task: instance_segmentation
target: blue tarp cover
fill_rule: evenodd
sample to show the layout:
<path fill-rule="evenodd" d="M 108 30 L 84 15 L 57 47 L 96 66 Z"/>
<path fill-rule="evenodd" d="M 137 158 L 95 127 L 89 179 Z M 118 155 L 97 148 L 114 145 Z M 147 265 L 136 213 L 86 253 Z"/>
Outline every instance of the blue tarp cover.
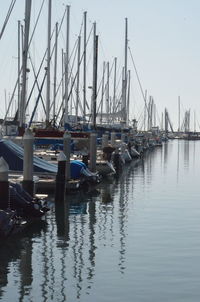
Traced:
<path fill-rule="evenodd" d="M 18 171 L 23 171 L 23 162 L 24 152 L 23 148 L 19 146 L 13 142 L 9 140 L 1 139 L 0 142 L 0 157 L 2 156 L 7 163 L 8 163 L 9 169 L 9 170 Z M 34 156 L 33 162 L 34 168 L 33 167 L 34 172 L 42 172 L 53 173 L 57 173 L 57 165 L 53 164 L 52 164 L 38 157 Z M 85 164 L 80 161 L 73 161 L 70 163 L 71 169 L 71 178 L 80 178 L 80 175 L 81 169 L 86 167 Z"/>

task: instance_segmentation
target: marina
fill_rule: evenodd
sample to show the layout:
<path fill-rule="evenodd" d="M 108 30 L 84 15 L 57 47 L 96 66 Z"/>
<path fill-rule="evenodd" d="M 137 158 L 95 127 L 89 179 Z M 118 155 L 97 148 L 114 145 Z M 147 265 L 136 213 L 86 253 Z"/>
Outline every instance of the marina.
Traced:
<path fill-rule="evenodd" d="M 67 195 L 65 203 L 57 203 L 49 201 L 50 211 L 46 214 L 45 219 L 31 226 L 15 238 L 10 239 L 1 246 L 0 253 L 1 272 L 0 301 L 8 302 L 14 295 L 17 301 L 92 301 L 148 301 L 150 295 L 152 301 L 197 301 L 199 296 L 199 256 L 200 246 L 198 233 L 200 220 L 199 194 L 198 189 L 199 154 L 200 145 L 198 141 L 171 140 L 160 148 L 150 151 L 141 159 L 128 165 L 118 177 L 101 183 L 93 191 Z"/>
<path fill-rule="evenodd" d="M 199 93 L 199 49 L 197 17 L 200 7 L 194 0 L 190 8 L 186 2 L 179 5 L 171 0 L 164 3 L 135 1 L 120 2 L 87 0 L 82 3 L 78 0 L 71 5 L 64 0 L 10 0 L 1 3 L 0 30 L 0 67 L 1 71 L 0 94 L 0 301 L 75 302 L 97 301 L 102 302 L 158 302 L 198 302 L 200 297 L 199 283 L 200 279 L 199 266 L 200 243 L 199 238 L 200 216 L 199 194 L 200 142 L 200 125 L 198 121 Z"/>

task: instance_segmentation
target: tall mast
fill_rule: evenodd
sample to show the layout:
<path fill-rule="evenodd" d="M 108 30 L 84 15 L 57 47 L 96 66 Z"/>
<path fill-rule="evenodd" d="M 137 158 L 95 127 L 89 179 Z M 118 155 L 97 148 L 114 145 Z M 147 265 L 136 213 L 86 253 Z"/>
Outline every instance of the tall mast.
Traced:
<path fill-rule="evenodd" d="M 94 107 L 93 109 L 94 103 L 94 94 L 95 78 L 95 56 L 96 44 L 95 46 L 96 40 L 96 22 L 94 22 L 93 25 L 93 83 L 91 88 L 92 88 L 91 106 L 91 120 L 93 124 L 94 118 Z"/>
<path fill-rule="evenodd" d="M 73 94 L 72 92 L 69 100 L 70 102 L 70 107 L 69 111 L 70 115 L 72 115 L 73 105 Z M 74 79 L 72 76 L 70 80 L 71 82 L 71 87 L 73 87 Z"/>
<path fill-rule="evenodd" d="M 114 61 L 114 78 L 113 93 L 113 111 L 112 109 L 113 113 L 113 117 L 112 119 L 114 122 L 115 117 L 114 119 L 114 115 L 116 110 L 116 75 L 117 63 L 117 59 L 115 56 Z"/>
<path fill-rule="evenodd" d="M 127 110 L 126 106 L 126 102 L 127 86 L 127 55 L 128 39 L 128 20 L 129 19 L 125 18 L 125 54 L 124 71 L 124 83 L 123 87 L 124 91 L 123 96 L 124 97 L 123 101 L 124 115 L 124 122 L 126 122 L 126 114 L 127 114 L 126 110 Z"/>
<path fill-rule="evenodd" d="M 156 104 L 154 102 L 153 106 L 154 114 L 154 128 L 156 125 Z"/>
<path fill-rule="evenodd" d="M 125 88 L 124 90 L 125 85 L 124 74 L 124 69 L 125 69 L 123 65 L 122 72 L 122 89 L 121 104 L 121 120 L 122 124 L 124 121 L 124 117 L 125 113 L 124 110 L 125 112 L 124 103 L 124 98 Z"/>
<path fill-rule="evenodd" d="M 168 132 L 168 113 L 166 107 L 165 109 L 164 117 L 165 121 L 165 134 L 169 133 Z"/>
<path fill-rule="evenodd" d="M 100 122 L 102 125 L 102 120 L 103 108 L 104 94 L 104 85 L 105 71 L 105 67 L 106 65 L 104 60 L 103 65 L 103 73 L 102 82 L 102 86 L 101 101 L 101 109 Z"/>
<path fill-rule="evenodd" d="M 56 22 L 55 40 L 55 50 L 54 67 L 54 86 L 53 103 L 53 115 L 54 127 L 55 125 L 55 118 L 56 112 L 55 114 L 56 102 L 56 94 L 57 78 L 57 50 L 58 34 L 58 22 Z"/>
<path fill-rule="evenodd" d="M 61 57 L 62 63 L 61 61 L 62 65 L 61 67 L 62 73 L 62 77 L 61 81 L 62 85 L 61 83 L 62 91 L 62 109 L 64 113 L 64 96 L 65 92 L 64 79 L 64 61 L 65 63 L 64 57 L 65 57 L 63 49 L 61 51 Z"/>
<path fill-rule="evenodd" d="M 93 107 L 92 114 L 92 123 L 94 130 L 96 127 L 96 108 L 97 90 L 97 74 L 98 56 L 98 37 L 96 34 L 96 21 L 94 24 L 94 39 L 93 44 L 94 48 L 93 53 L 93 77 L 92 94 L 92 103 Z"/>
<path fill-rule="evenodd" d="M 80 52 L 81 40 L 81 36 L 79 36 L 78 39 L 78 44 L 77 48 L 78 46 L 77 62 L 77 81 L 76 96 L 76 105 L 75 109 L 76 123 L 77 123 L 78 118 L 78 114 L 79 98 L 79 86 L 80 70 Z"/>
<path fill-rule="evenodd" d="M 127 126 L 129 122 L 129 111 L 130 97 L 130 84 L 131 74 L 129 69 L 128 74 L 128 84 L 127 99 L 127 109 L 126 122 Z"/>
<path fill-rule="evenodd" d="M 21 53 L 21 40 L 20 42 L 21 36 L 20 34 L 21 30 L 21 23 L 22 22 L 18 21 L 18 119 L 19 121 L 19 116 L 20 100 L 20 84 L 21 80 L 20 82 L 21 72 L 20 73 L 21 66 L 21 59 L 20 61 Z"/>
<path fill-rule="evenodd" d="M 109 123 L 110 105 L 109 107 L 109 72 L 110 74 L 109 68 L 110 70 L 109 66 L 109 62 L 107 62 L 107 78 L 106 93 L 106 107 L 107 119 L 107 123 Z"/>
<path fill-rule="evenodd" d="M 144 113 L 144 131 L 146 131 L 146 119 L 147 113 L 146 115 L 147 111 L 146 101 L 147 99 L 147 90 L 145 90 L 145 100 Z"/>
<path fill-rule="evenodd" d="M 96 22 L 94 22 L 93 25 L 93 83 L 91 87 L 92 91 L 91 104 L 91 109 L 90 107 L 91 113 L 91 120 L 92 122 L 94 117 L 93 116 L 94 111 L 93 106 L 94 105 L 93 102 L 94 98 L 93 97 L 94 93 L 93 91 L 94 87 L 95 71 L 95 66 L 94 68 L 95 62 L 95 49 L 96 33 Z"/>
<path fill-rule="evenodd" d="M 66 46 L 65 63 L 65 111 L 64 120 L 64 124 L 68 123 L 68 99 L 69 93 L 68 89 L 69 85 L 69 36 L 70 18 L 70 7 L 71 6 L 67 5 L 67 13 L 66 36 Z"/>
<path fill-rule="evenodd" d="M 50 68 L 51 50 L 51 16 L 52 4 L 52 0 L 49 0 L 48 11 L 48 26 L 47 43 L 47 74 L 46 91 L 46 127 L 48 127 L 50 122 Z"/>
<path fill-rule="evenodd" d="M 178 133 L 180 130 L 180 96 L 178 96 Z"/>
<path fill-rule="evenodd" d="M 151 113 L 150 118 L 151 116 L 150 121 L 150 130 L 152 130 L 153 122 L 153 115 L 154 101 L 152 96 L 151 99 L 151 111 L 150 109 Z"/>
<path fill-rule="evenodd" d="M 85 118 L 86 114 L 86 46 L 87 40 L 86 42 L 87 34 L 87 12 L 84 12 L 84 43 L 83 41 L 84 45 L 83 60 L 83 115 Z"/>
<path fill-rule="evenodd" d="M 23 78 L 22 85 L 21 99 L 20 112 L 20 127 L 23 127 L 25 123 L 25 115 L 26 97 L 27 77 L 26 75 L 27 71 L 27 60 L 28 56 L 29 36 L 30 22 L 31 12 L 31 8 L 32 0 L 26 0 L 25 9 L 25 33 L 23 50 L 22 65 L 22 80 Z"/>

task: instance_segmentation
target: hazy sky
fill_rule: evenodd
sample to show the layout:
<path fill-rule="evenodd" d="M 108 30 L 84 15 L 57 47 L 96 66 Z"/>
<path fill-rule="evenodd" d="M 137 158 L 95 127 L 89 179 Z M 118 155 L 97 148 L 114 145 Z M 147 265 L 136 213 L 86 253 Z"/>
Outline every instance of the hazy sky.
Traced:
<path fill-rule="evenodd" d="M 56 21 L 60 22 L 66 3 L 71 5 L 71 41 L 76 39 L 80 30 L 83 12 L 87 10 L 88 20 L 88 33 L 93 22 L 97 21 L 97 32 L 99 36 L 99 66 L 102 65 L 103 60 L 112 62 L 114 57 L 118 57 L 118 65 L 120 69 L 124 59 L 124 19 L 128 17 L 128 27 L 129 45 L 136 65 L 143 89 L 148 91 L 148 95 L 152 95 L 157 106 L 158 115 L 161 119 L 161 113 L 166 106 L 175 129 L 177 128 L 178 104 L 178 96 L 181 96 L 181 112 L 182 118 L 185 110 L 191 109 L 191 119 L 193 120 L 194 110 L 200 123 L 200 95 L 199 91 L 200 73 L 200 0 L 194 0 L 100 0 L 76 0 L 69 2 L 62 0 L 52 0 L 53 4 L 52 16 L 53 14 L 52 29 Z M 0 92 L 1 101 L 0 116 L 3 116 L 4 110 L 5 88 L 8 96 L 12 91 L 16 80 L 17 52 L 17 20 L 23 20 L 25 0 L 17 0 L 12 14 L 0 43 L 0 67 L 1 71 Z M 128 66 L 132 73 L 131 94 L 131 116 L 139 118 L 144 104 L 132 63 L 129 55 Z M 42 56 L 41 47 L 47 42 L 47 0 L 43 12 L 34 42 L 34 58 L 37 63 Z M 2 26 L 10 1 L 0 1 L 0 26 Z M 32 25 L 42 1 L 42 0 L 33 0 Z M 60 48 L 65 46 L 64 29 L 60 38 Z M 99 79 L 100 77 L 101 67 L 99 67 Z M 74 42 L 70 43 L 72 48 Z"/>

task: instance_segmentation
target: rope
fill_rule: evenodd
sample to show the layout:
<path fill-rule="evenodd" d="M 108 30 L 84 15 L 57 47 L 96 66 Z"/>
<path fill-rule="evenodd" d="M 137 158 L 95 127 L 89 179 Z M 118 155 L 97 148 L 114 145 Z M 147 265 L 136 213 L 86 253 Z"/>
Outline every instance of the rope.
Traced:
<path fill-rule="evenodd" d="M 4 23 L 2 29 L 0 33 L 0 41 L 2 37 L 4 32 L 9 19 L 15 4 L 16 0 L 12 0 L 7 13 Z"/>

